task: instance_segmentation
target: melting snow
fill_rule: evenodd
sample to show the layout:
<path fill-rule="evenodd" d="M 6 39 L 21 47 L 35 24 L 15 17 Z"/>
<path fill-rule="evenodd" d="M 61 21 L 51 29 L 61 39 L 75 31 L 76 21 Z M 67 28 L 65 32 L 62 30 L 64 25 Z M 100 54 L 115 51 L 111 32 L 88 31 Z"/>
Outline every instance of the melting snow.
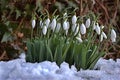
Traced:
<path fill-rule="evenodd" d="M 60 66 L 59 68 L 55 62 L 46 61 L 39 63 L 30 63 L 26 62 L 24 58 L 25 57 L 22 53 L 21 59 L 17 59 L 6 62 L 1 61 L 0 64 L 0 80 L 120 80 L 120 59 L 116 59 L 118 60 L 116 62 L 111 59 L 109 60 L 107 60 L 100 58 L 95 67 L 94 70 L 83 70 L 77 71 L 74 65 L 69 68 L 69 64 L 65 62 L 63 62 Z"/>

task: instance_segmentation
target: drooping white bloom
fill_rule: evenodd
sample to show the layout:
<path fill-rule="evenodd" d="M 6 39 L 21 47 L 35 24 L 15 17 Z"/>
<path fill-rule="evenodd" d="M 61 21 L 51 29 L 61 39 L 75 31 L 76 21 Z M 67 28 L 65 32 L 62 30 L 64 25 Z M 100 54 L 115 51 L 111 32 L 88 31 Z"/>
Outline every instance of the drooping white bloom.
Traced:
<path fill-rule="evenodd" d="M 78 36 L 79 37 L 81 38 L 81 35 L 79 31 Z"/>
<path fill-rule="evenodd" d="M 70 26 L 69 21 L 67 21 L 67 27 L 69 30 Z"/>
<path fill-rule="evenodd" d="M 50 23 L 50 19 L 48 17 L 45 21 L 45 24 L 47 28 L 48 28 L 48 27 Z"/>
<path fill-rule="evenodd" d="M 54 18 L 51 23 L 51 28 L 53 31 L 53 33 L 56 27 L 56 23 L 57 25 L 56 19 Z"/>
<path fill-rule="evenodd" d="M 63 15 L 63 17 L 67 17 L 67 14 L 66 11 Z"/>
<path fill-rule="evenodd" d="M 57 23 L 56 30 L 57 34 L 59 32 L 61 27 L 61 23 Z"/>
<path fill-rule="evenodd" d="M 97 24 L 95 30 L 96 31 L 99 36 L 101 31 L 98 23 Z"/>
<path fill-rule="evenodd" d="M 74 36 L 75 35 L 79 32 L 79 24 L 78 24 L 75 30 Z"/>
<path fill-rule="evenodd" d="M 76 38 L 81 44 L 83 41 L 80 37 L 76 37 Z"/>
<path fill-rule="evenodd" d="M 68 29 L 67 25 L 67 21 L 65 20 L 63 23 L 63 29 L 66 30 Z"/>
<path fill-rule="evenodd" d="M 41 19 L 39 23 L 39 24 L 41 28 L 43 27 L 43 23 Z"/>
<path fill-rule="evenodd" d="M 34 18 L 32 21 L 32 27 L 34 30 L 36 23 L 35 19 Z"/>
<path fill-rule="evenodd" d="M 102 31 L 101 35 L 103 35 L 103 38 L 107 39 L 107 35 Z"/>
<path fill-rule="evenodd" d="M 80 30 L 81 34 L 85 34 L 86 32 L 86 28 L 84 24 L 82 23 L 80 27 Z"/>
<path fill-rule="evenodd" d="M 87 19 L 85 24 L 86 28 L 89 28 L 91 23 L 90 18 Z"/>
<path fill-rule="evenodd" d="M 111 40 L 112 42 L 116 42 L 116 33 L 114 29 L 112 29 L 111 32 Z"/>
<path fill-rule="evenodd" d="M 104 26 L 102 24 L 101 28 L 104 29 Z"/>
<path fill-rule="evenodd" d="M 104 41 L 103 40 L 103 35 L 101 33 L 100 38 L 100 42 Z"/>
<path fill-rule="evenodd" d="M 44 36 L 45 34 L 46 36 L 47 30 L 47 29 L 46 25 L 45 25 L 42 30 Z"/>
<path fill-rule="evenodd" d="M 95 30 L 96 26 L 95 21 L 93 23 L 93 30 Z"/>
<path fill-rule="evenodd" d="M 76 26 L 78 24 L 74 23 L 76 24 L 72 24 L 72 31 L 75 32 Z"/>
<path fill-rule="evenodd" d="M 75 14 L 72 18 L 72 24 L 76 24 L 77 18 Z"/>

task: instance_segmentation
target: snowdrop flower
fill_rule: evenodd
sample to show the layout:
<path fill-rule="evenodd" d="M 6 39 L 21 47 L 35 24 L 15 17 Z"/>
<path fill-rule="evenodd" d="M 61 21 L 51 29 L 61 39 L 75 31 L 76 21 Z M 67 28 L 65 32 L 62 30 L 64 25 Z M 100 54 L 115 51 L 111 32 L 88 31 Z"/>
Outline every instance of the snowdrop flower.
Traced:
<path fill-rule="evenodd" d="M 63 17 L 67 17 L 67 14 L 66 11 L 63 15 Z"/>
<path fill-rule="evenodd" d="M 91 24 L 90 18 L 87 19 L 85 24 L 86 28 L 89 28 L 90 26 L 90 22 Z"/>
<path fill-rule="evenodd" d="M 74 23 L 76 24 L 72 24 L 72 31 L 75 32 L 76 26 L 78 24 Z"/>
<path fill-rule="evenodd" d="M 66 19 L 63 23 L 63 29 L 66 30 L 68 29 Z"/>
<path fill-rule="evenodd" d="M 107 39 L 107 35 L 102 31 L 101 35 L 103 35 L 103 38 Z"/>
<path fill-rule="evenodd" d="M 80 37 L 76 37 L 76 38 L 81 44 L 83 41 Z"/>
<path fill-rule="evenodd" d="M 43 28 L 42 33 L 43 31 L 43 35 L 46 35 L 47 31 L 47 29 L 46 24 Z"/>
<path fill-rule="evenodd" d="M 95 30 L 96 31 L 99 36 L 101 31 L 98 23 L 97 24 Z"/>
<path fill-rule="evenodd" d="M 48 17 L 45 21 L 45 22 L 47 29 L 50 23 L 50 19 Z"/>
<path fill-rule="evenodd" d="M 78 24 L 75 30 L 75 32 L 74 37 L 79 31 L 79 24 Z"/>
<path fill-rule="evenodd" d="M 75 14 L 72 18 L 72 24 L 76 24 L 77 18 Z"/>
<path fill-rule="evenodd" d="M 56 27 L 56 23 L 57 25 L 56 19 L 54 18 L 51 23 L 51 28 L 53 31 L 53 33 Z"/>
<path fill-rule="evenodd" d="M 82 23 L 80 27 L 80 30 L 81 34 L 85 34 L 86 32 L 86 28 L 84 24 Z"/>
<path fill-rule="evenodd" d="M 61 27 L 61 23 L 57 23 L 56 30 L 57 34 L 59 32 Z"/>
<path fill-rule="evenodd" d="M 101 28 L 104 29 L 104 26 L 102 24 Z"/>
<path fill-rule="evenodd" d="M 94 20 L 93 25 L 93 29 L 94 31 L 96 27 L 95 22 Z"/>
<path fill-rule="evenodd" d="M 67 22 L 67 27 L 69 30 L 70 26 L 70 25 L 68 21 Z"/>
<path fill-rule="evenodd" d="M 42 29 L 43 24 L 41 19 L 39 23 L 39 24 Z"/>
<path fill-rule="evenodd" d="M 79 31 L 78 36 L 79 37 L 81 38 L 81 35 Z"/>
<path fill-rule="evenodd" d="M 36 22 L 34 18 L 32 21 L 32 27 L 34 30 Z"/>
<path fill-rule="evenodd" d="M 116 42 L 116 33 L 114 29 L 112 29 L 111 32 L 111 38 L 112 42 Z"/>
<path fill-rule="evenodd" d="M 100 38 L 100 42 L 104 41 L 103 40 L 103 35 L 101 33 Z"/>

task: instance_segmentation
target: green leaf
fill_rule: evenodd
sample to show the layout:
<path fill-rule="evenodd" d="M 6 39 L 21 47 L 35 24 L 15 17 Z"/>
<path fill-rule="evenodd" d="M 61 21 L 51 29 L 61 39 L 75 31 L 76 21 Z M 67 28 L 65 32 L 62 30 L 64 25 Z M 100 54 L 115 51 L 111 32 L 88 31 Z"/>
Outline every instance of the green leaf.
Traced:
<path fill-rule="evenodd" d="M 2 39 L 1 42 L 1 43 L 4 42 L 12 41 L 13 39 L 13 38 L 10 32 L 5 32 L 5 34 L 4 34 Z"/>

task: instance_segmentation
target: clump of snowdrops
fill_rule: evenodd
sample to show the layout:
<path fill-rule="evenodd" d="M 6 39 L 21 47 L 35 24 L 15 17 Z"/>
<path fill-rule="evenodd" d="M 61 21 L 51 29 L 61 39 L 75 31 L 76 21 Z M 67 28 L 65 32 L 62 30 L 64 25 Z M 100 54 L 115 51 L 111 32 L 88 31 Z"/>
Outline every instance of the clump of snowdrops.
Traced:
<path fill-rule="evenodd" d="M 26 44 L 27 46 L 27 53 L 26 60 L 29 62 L 39 62 L 47 60 L 56 62 L 59 66 L 62 62 L 66 61 L 65 62 L 69 63 L 70 67 L 71 65 L 75 65 L 78 70 L 82 68 L 83 69 L 93 69 L 94 66 L 100 57 L 101 57 L 105 54 L 104 49 L 100 49 L 101 45 L 101 43 L 105 40 L 110 40 L 113 42 L 117 41 L 116 40 L 116 33 L 114 29 L 112 28 L 109 36 L 108 37 L 104 31 L 104 27 L 102 24 L 101 27 L 97 21 L 99 19 L 93 14 L 94 13 L 83 16 L 76 16 L 76 14 L 75 13 L 69 14 L 65 12 L 61 15 L 51 15 L 53 16 L 46 15 L 48 16 L 42 15 L 39 20 L 35 20 L 35 18 L 32 19 L 32 26 L 31 39 L 28 40 Z M 35 27 L 37 28 L 36 36 L 33 36 L 33 32 Z M 102 46 L 103 48 L 106 46 Z"/>

